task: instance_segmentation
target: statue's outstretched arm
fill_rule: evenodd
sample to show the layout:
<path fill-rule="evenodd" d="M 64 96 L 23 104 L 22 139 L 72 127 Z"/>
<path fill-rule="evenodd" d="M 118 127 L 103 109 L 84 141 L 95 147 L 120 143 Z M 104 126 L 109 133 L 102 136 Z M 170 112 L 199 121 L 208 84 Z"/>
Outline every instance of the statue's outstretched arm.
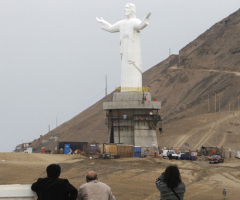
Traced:
<path fill-rule="evenodd" d="M 149 23 L 149 17 L 151 16 L 151 12 L 150 11 L 147 15 L 138 26 L 135 27 L 136 30 L 139 31 L 145 28 Z"/>
<path fill-rule="evenodd" d="M 119 25 L 118 27 L 117 23 L 112 25 L 113 24 L 111 24 L 103 19 L 101 16 L 101 18 L 97 18 L 96 16 L 96 20 L 102 25 L 100 27 L 104 30 L 112 33 L 117 32 L 119 32 Z"/>

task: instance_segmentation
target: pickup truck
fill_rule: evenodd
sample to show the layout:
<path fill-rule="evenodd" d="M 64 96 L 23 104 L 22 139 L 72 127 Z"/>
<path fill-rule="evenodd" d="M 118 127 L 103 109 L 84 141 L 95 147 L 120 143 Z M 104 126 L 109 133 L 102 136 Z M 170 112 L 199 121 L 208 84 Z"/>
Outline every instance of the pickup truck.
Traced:
<path fill-rule="evenodd" d="M 178 154 L 173 150 L 162 150 L 162 154 L 163 158 L 175 159 L 179 159 L 180 158 L 179 155 L 180 154 Z"/>
<path fill-rule="evenodd" d="M 179 158 L 179 154 L 177 154 L 174 150 L 170 150 L 169 153 L 168 157 L 169 159 L 173 159 L 178 160 Z"/>

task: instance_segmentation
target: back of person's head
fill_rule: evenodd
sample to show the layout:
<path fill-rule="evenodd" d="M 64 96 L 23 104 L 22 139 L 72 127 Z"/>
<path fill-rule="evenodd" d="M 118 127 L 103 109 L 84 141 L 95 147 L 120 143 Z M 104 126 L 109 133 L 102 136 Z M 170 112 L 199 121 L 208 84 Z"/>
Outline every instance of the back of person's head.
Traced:
<path fill-rule="evenodd" d="M 97 173 L 94 171 L 89 171 L 86 176 L 86 181 L 89 182 L 93 180 L 97 180 L 98 178 Z"/>
<path fill-rule="evenodd" d="M 46 170 L 47 174 L 48 177 L 52 177 L 55 178 L 59 177 L 61 172 L 61 168 L 60 165 L 56 164 L 52 164 L 48 166 Z"/>
<path fill-rule="evenodd" d="M 180 173 L 178 167 L 175 165 L 171 165 L 167 167 L 165 171 L 163 180 L 167 185 L 168 188 L 174 188 L 178 186 L 178 184 L 182 182 L 181 179 Z"/>

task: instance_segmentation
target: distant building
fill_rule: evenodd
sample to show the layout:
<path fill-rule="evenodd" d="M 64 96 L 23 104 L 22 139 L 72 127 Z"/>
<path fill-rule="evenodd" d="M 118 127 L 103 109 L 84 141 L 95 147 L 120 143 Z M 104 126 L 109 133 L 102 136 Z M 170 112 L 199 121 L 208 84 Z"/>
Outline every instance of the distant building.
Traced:
<path fill-rule="evenodd" d="M 14 151 L 12 151 L 16 153 L 23 152 L 31 153 L 30 149 L 31 149 L 30 145 L 32 144 L 30 143 L 24 143 L 20 144 L 16 146 Z"/>
<path fill-rule="evenodd" d="M 14 152 L 17 152 L 15 153 L 19 152 L 23 152 L 23 144 L 20 144 L 16 146 Z"/>

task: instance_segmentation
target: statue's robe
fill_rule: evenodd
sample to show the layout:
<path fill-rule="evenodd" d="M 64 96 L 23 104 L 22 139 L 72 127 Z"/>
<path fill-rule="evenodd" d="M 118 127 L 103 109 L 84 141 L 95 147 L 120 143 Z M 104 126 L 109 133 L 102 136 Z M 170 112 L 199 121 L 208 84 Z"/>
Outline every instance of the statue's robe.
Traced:
<path fill-rule="evenodd" d="M 146 27 L 148 24 L 136 18 L 133 18 L 129 19 L 125 19 L 118 22 L 114 24 L 107 28 L 105 27 L 102 28 L 111 32 L 120 32 L 120 45 L 121 65 L 121 92 L 130 91 L 142 91 L 142 64 L 141 55 L 140 34 L 140 30 Z M 141 28 L 140 26 L 141 23 Z"/>

